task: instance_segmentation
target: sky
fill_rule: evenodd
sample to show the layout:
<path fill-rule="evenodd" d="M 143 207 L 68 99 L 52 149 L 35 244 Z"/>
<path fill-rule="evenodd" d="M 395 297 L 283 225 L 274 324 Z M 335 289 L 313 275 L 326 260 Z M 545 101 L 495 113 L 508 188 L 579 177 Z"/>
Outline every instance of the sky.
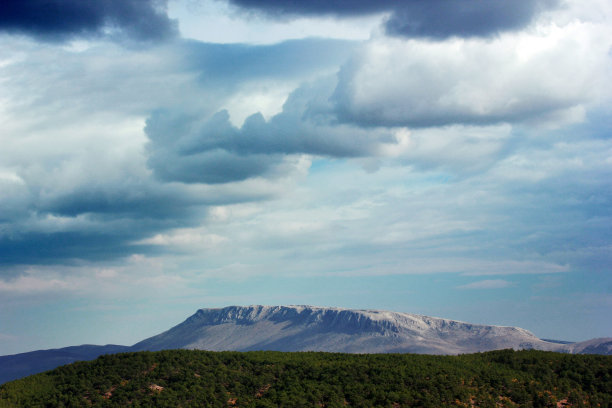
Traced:
<path fill-rule="evenodd" d="M 316 0 L 305 2 L 274 0 L 6 0 L 0 7 L 0 355 L 82 344 L 132 344 L 178 324 L 200 308 L 256 304 L 274 305 L 299 304 L 408 312 L 484 324 L 520 326 L 543 338 L 573 341 L 612 336 L 612 5 L 608 0 L 379 0 Z"/>

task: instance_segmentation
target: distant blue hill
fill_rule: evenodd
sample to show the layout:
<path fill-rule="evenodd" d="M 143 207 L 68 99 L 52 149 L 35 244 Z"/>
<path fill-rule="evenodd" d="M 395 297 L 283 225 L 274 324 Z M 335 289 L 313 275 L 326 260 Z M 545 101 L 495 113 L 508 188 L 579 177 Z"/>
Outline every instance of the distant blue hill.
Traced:
<path fill-rule="evenodd" d="M 574 342 L 560 340 L 552 339 L 541 339 L 544 341 L 552 343 L 563 344 L 574 344 Z"/>
<path fill-rule="evenodd" d="M 102 346 L 94 345 L 82 345 L 56 349 L 42 350 L 12 355 L 0 356 L 0 384 L 34 374 L 53 369 L 59 366 L 69 364 L 78 361 L 92 360 L 103 354 L 112 354 L 129 351 L 131 347 L 116 345 L 106 345 Z"/>

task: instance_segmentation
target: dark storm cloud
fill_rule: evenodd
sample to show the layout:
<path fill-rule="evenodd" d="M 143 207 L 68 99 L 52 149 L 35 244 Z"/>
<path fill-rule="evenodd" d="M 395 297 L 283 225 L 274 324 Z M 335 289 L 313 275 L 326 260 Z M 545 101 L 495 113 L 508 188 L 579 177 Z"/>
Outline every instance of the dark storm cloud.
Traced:
<path fill-rule="evenodd" d="M 15 237 L 0 237 L 0 265 L 25 264 L 49 264 L 73 262 L 84 260 L 90 261 L 115 259 L 137 253 L 148 253 L 153 248 L 143 245 L 130 245 L 130 238 L 141 238 L 142 232 L 129 234 L 122 230 L 120 234 L 107 234 L 96 232 L 70 231 L 72 232 L 57 232 L 52 234 L 38 233 L 30 233 Z"/>
<path fill-rule="evenodd" d="M 176 22 L 169 19 L 165 10 L 167 0 L 97 0 L 93 1 L 73 0 L 3 0 L 0 9 L 0 30 L 13 33 L 20 33 L 34 36 L 41 39 L 52 41 L 59 41 L 78 36 L 93 36 L 102 34 L 106 29 L 113 30 L 118 30 L 134 38 L 141 40 L 158 40 L 175 35 L 177 31 Z"/>
<path fill-rule="evenodd" d="M 257 10 L 273 16 L 321 15 L 354 16 L 377 13 L 392 13 L 385 26 L 388 34 L 410 37 L 446 38 L 453 36 L 467 37 L 478 36 L 488 36 L 499 32 L 517 29 L 525 26 L 541 11 L 554 7 L 558 4 L 557 0 L 428 0 L 383 0 L 379 1 L 361 0 L 325 0 L 303 1 L 265 0 L 229 0 L 230 3 L 243 8 Z"/>
<path fill-rule="evenodd" d="M 42 191 L 32 196 L 29 201 L 21 204 L 23 211 L 6 220 L 0 219 L 0 265 L 23 264 L 50 264 L 102 260 L 112 260 L 136 253 L 142 254 L 159 253 L 163 248 L 137 242 L 162 231 L 191 226 L 205 220 L 208 206 L 260 200 L 269 197 L 264 193 L 253 191 L 236 192 L 215 190 L 198 194 L 180 185 L 160 184 L 150 180 L 134 180 L 123 183 L 81 187 L 63 194 L 54 194 L 49 191 Z M 51 199 L 44 196 L 51 193 Z"/>
<path fill-rule="evenodd" d="M 137 253 L 156 253 L 164 248 L 136 243 L 157 233 L 171 229 L 191 226 L 206 218 L 207 207 L 211 205 L 260 200 L 264 196 L 258 192 L 227 193 L 214 191 L 209 194 L 195 194 L 182 186 L 158 184 L 147 180 L 141 180 L 135 182 L 117 183 L 104 186 L 84 186 L 50 198 L 44 197 L 48 192 L 41 192 L 31 198 L 29 203 L 24 203 L 25 211 L 7 220 L 0 220 L 0 265 L 23 264 L 63 263 L 84 260 L 111 260 Z"/>
<path fill-rule="evenodd" d="M 24 203 L 26 210 L 0 227 L 4 232 L 0 237 L 0 264 L 30 264 L 64 262 L 78 259 L 82 260 L 113 259 L 137 252 L 146 254 L 152 248 L 141 245 L 134 245 L 133 241 L 145 238 L 160 230 L 185 226 L 202 217 L 205 210 L 202 206 L 196 205 L 196 199 L 185 192 L 178 189 L 154 185 L 143 180 L 139 182 L 128 182 L 102 186 L 91 186 L 76 188 L 69 192 L 46 197 L 50 192 L 34 192 L 28 203 Z"/>
<path fill-rule="evenodd" d="M 389 34 L 411 37 L 447 38 L 453 36 L 465 37 L 486 36 L 500 32 L 521 28 L 528 24 L 539 12 L 554 5 L 556 1 L 544 0 L 488 0 L 484 1 L 480 0 L 414 0 L 404 2 L 402 6 L 397 7 L 386 24 L 386 29 Z"/>

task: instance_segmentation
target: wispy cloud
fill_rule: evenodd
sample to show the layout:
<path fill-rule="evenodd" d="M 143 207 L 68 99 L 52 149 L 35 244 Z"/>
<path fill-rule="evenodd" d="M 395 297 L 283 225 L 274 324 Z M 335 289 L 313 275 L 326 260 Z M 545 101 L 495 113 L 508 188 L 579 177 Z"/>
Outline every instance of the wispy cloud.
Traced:
<path fill-rule="evenodd" d="M 506 280 L 498 279 L 491 280 L 486 280 L 478 281 L 463 285 L 456 287 L 462 289 L 500 289 L 509 287 L 514 285 L 513 283 Z"/>
<path fill-rule="evenodd" d="M 14 341 L 18 339 L 18 337 L 17 336 L 9 335 L 11 334 L 0 333 L 0 341 Z"/>
<path fill-rule="evenodd" d="M 4 292 L 14 294 L 33 294 L 45 292 L 62 292 L 66 291 L 77 290 L 77 288 L 65 279 L 52 279 L 54 278 L 31 276 L 28 275 L 24 276 L 20 276 L 14 279 L 6 280 L 0 280 L 0 292 Z"/>

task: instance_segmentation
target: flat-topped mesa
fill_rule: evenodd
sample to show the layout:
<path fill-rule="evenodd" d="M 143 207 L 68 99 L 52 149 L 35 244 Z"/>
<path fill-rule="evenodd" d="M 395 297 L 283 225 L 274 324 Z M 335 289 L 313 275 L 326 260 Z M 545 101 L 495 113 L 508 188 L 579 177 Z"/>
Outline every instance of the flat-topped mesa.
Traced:
<path fill-rule="evenodd" d="M 513 327 L 478 325 L 452 320 L 413 314 L 373 310 L 359 310 L 306 306 L 232 306 L 221 308 L 201 309 L 182 323 L 165 332 L 134 345 L 135 350 L 156 350 L 168 348 L 191 348 L 213 350 L 262 350 L 301 351 L 310 350 L 367 353 L 406 352 L 444 354 L 455 354 L 506 348 L 533 348 L 549 350 L 561 349 L 559 345 L 542 341 L 524 329 Z"/>
<path fill-rule="evenodd" d="M 458 330 L 465 330 L 490 333 L 499 336 L 510 333 L 514 333 L 539 339 L 529 331 L 518 327 L 504 326 L 480 325 L 447 319 L 413 314 L 378 310 L 356 309 L 351 309 L 332 307 L 318 307 L 305 305 L 273 306 L 252 305 L 250 306 L 230 306 L 222 308 L 206 308 L 200 309 L 184 323 L 194 324 L 222 324 L 232 322 L 238 324 L 252 324 L 256 322 L 266 320 L 276 322 L 290 321 L 295 324 L 312 325 L 317 325 L 321 328 L 342 329 L 360 331 L 374 331 L 389 334 L 398 333 L 402 331 L 437 332 L 442 335 Z"/>
<path fill-rule="evenodd" d="M 290 322 L 295 325 L 316 326 L 322 329 L 339 330 L 351 332 L 378 332 L 382 334 L 390 334 L 399 332 L 399 328 L 394 320 L 382 318 L 376 314 L 384 312 L 307 306 L 232 306 L 219 309 L 200 309 L 185 322 L 193 325 L 197 323 L 210 325 L 230 323 L 241 324 L 253 324 L 260 321 L 281 322 Z"/>

